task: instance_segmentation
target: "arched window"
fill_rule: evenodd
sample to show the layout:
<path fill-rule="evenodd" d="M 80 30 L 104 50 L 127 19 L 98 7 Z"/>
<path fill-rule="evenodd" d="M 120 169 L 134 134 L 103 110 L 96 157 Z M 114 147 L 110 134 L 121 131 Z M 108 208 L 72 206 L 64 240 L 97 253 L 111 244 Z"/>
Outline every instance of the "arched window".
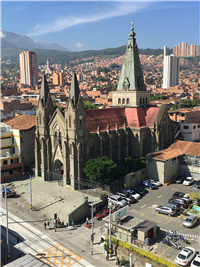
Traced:
<path fill-rule="evenodd" d="M 122 100 L 122 104 L 125 104 L 125 99 L 123 98 Z"/>
<path fill-rule="evenodd" d="M 80 126 L 81 128 L 82 126 L 82 119 L 79 120 Z"/>
<path fill-rule="evenodd" d="M 142 99 L 140 97 L 140 104 L 142 104 Z"/>
<path fill-rule="evenodd" d="M 144 97 L 143 99 L 143 105 L 144 103 Z"/>
<path fill-rule="evenodd" d="M 62 139 L 61 132 L 59 132 L 59 136 L 58 139 L 61 146 L 62 149 Z"/>
<path fill-rule="evenodd" d="M 41 114 L 39 114 L 39 123 L 41 126 Z"/>
<path fill-rule="evenodd" d="M 129 98 L 127 98 L 127 102 L 125 103 L 129 104 L 130 102 Z"/>
<path fill-rule="evenodd" d="M 55 132 L 54 139 L 54 146 L 56 146 L 57 140 L 57 132 Z"/>
<path fill-rule="evenodd" d="M 71 128 L 71 116 L 69 116 L 69 128 Z"/>
<path fill-rule="evenodd" d="M 118 100 L 118 104 L 121 104 L 121 99 L 119 98 Z"/>
<path fill-rule="evenodd" d="M 147 103 L 147 97 L 146 99 L 146 105 Z"/>
<path fill-rule="evenodd" d="M 82 144 L 80 144 L 80 155 L 82 155 Z"/>

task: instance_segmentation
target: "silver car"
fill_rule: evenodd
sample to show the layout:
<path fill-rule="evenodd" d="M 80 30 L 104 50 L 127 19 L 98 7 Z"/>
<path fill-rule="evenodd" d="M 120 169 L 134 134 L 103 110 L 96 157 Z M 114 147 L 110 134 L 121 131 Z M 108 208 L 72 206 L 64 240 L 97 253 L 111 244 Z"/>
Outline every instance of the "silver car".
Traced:
<path fill-rule="evenodd" d="M 166 214 L 169 216 L 175 215 L 176 213 L 176 209 L 174 207 L 164 206 L 160 206 L 160 205 L 155 208 L 155 209 L 157 213 L 161 213 Z"/>
<path fill-rule="evenodd" d="M 197 217 L 195 215 L 191 215 L 187 218 L 186 219 L 183 223 L 183 227 L 184 226 L 189 228 L 194 226 L 197 222 Z"/>

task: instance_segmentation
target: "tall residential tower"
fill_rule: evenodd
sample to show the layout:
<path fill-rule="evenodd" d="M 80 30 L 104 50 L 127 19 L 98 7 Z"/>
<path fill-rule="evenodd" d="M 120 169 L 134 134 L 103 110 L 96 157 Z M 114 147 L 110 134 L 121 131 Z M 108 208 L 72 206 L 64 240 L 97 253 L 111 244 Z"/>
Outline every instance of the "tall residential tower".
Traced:
<path fill-rule="evenodd" d="M 179 57 L 174 56 L 173 54 L 167 56 L 165 51 L 164 56 L 163 73 L 163 88 L 166 89 L 169 87 L 173 87 L 179 84 Z M 166 51 L 165 49 L 163 50 Z"/>
<path fill-rule="evenodd" d="M 29 51 L 25 51 L 19 54 L 20 73 L 21 83 L 23 84 L 25 84 L 36 87 L 38 83 L 37 64 L 37 56 L 35 52 Z"/>

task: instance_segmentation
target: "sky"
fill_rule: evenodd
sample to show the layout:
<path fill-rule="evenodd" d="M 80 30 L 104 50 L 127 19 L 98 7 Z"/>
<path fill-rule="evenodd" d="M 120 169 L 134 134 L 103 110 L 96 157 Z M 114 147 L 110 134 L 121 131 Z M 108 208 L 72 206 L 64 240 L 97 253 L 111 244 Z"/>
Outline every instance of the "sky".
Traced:
<path fill-rule="evenodd" d="M 161 48 L 165 45 L 170 48 L 182 42 L 199 45 L 200 37 L 199 31 L 200 19 L 200 6 L 199 1 L 126 1 L 9 1 L 1 1 L 1 30 L 8 31 L 21 35 L 26 35 L 38 42 L 51 43 L 56 43 L 72 51 L 97 50 L 122 46 L 127 44 L 132 20 L 134 23 L 134 30 L 136 34 L 136 39 L 138 47 L 143 49 L 148 48 L 156 49 Z M 0 37 L 4 37 L 1 32 Z"/>

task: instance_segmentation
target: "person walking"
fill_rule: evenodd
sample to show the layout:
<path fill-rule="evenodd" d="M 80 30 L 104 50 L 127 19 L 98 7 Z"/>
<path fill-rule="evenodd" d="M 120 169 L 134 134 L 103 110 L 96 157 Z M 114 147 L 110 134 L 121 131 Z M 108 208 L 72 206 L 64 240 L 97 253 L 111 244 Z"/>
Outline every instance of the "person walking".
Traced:
<path fill-rule="evenodd" d="M 50 224 L 48 220 L 47 224 L 47 228 L 49 231 L 50 227 Z"/>
<path fill-rule="evenodd" d="M 46 231 L 46 226 L 47 226 L 46 222 L 44 222 L 44 228 Z"/>
<path fill-rule="evenodd" d="M 89 221 L 88 217 L 86 217 L 86 225 L 88 225 Z"/>
<path fill-rule="evenodd" d="M 60 225 L 60 220 L 58 216 L 57 223 L 59 227 Z"/>

